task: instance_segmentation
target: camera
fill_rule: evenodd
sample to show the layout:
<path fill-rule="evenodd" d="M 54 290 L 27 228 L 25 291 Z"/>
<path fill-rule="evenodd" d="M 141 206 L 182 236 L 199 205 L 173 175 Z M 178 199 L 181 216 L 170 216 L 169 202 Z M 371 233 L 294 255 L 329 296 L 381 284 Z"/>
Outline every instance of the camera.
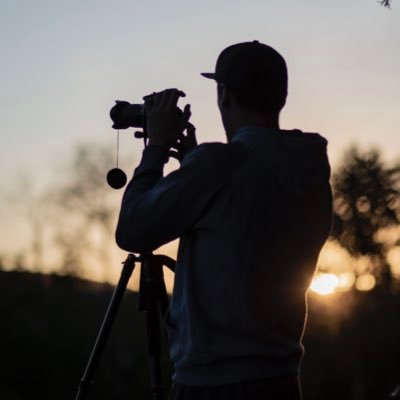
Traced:
<path fill-rule="evenodd" d="M 127 129 L 131 127 L 142 128 L 145 130 L 145 108 L 144 104 L 130 104 L 129 102 L 125 101 L 116 100 L 116 104 L 110 109 L 110 117 L 113 122 L 112 128 L 117 129 L 115 130 Z M 118 166 L 118 154 L 117 157 L 117 167 L 110 170 L 107 174 L 107 181 L 110 186 L 115 189 L 119 189 L 126 185 L 127 179 L 126 175 Z M 145 132 L 136 132 L 134 137 L 141 138 L 139 137 L 146 138 Z M 154 95 L 150 95 L 143 98 L 146 101 Z"/>
<path fill-rule="evenodd" d="M 119 130 L 120 129 L 126 129 L 131 127 L 136 128 L 145 128 L 145 104 L 132 104 L 126 101 L 116 100 L 116 104 L 111 108 L 110 113 L 110 117 L 113 122 L 112 128 Z M 153 98 L 156 94 L 155 92 L 151 94 L 143 97 L 143 100 L 151 103 Z M 177 113 L 181 114 L 182 110 L 177 107 Z M 184 96 L 184 92 L 180 92 L 181 95 Z M 144 133 L 145 137 L 146 135 L 145 131 Z"/>
<path fill-rule="evenodd" d="M 141 128 L 144 130 L 135 132 L 135 137 L 144 139 L 145 146 L 147 146 L 146 118 L 145 111 L 145 104 L 132 104 L 126 101 L 116 100 L 116 104 L 110 109 L 110 117 L 113 122 L 112 128 L 118 130 L 123 130 L 131 127 L 136 128 Z M 115 189 L 120 189 L 126 184 L 127 180 L 126 174 L 122 170 L 118 168 L 118 154 L 117 156 L 117 167 L 110 170 L 107 175 L 107 181 L 110 186 Z M 181 161 L 181 157 L 178 151 L 171 150 L 168 155 Z M 151 104 L 156 93 L 153 93 L 142 98 L 144 101 Z M 182 115 L 182 110 L 176 107 L 176 112 Z M 184 96 L 184 92 L 180 92 L 180 96 Z M 178 149 L 179 143 L 174 147 Z M 117 154 L 118 152 L 118 143 L 117 145 Z"/>

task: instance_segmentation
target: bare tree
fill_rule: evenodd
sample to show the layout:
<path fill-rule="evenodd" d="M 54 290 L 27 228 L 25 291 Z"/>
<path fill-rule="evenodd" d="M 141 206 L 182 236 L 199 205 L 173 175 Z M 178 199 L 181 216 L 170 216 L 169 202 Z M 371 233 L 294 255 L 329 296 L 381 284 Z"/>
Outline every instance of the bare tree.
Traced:
<path fill-rule="evenodd" d="M 35 183 L 35 180 L 26 172 L 15 178 L 13 189 L 5 194 L 5 197 L 11 213 L 15 213 L 15 216 L 23 221 L 28 230 L 30 241 L 27 248 L 19 250 L 19 253 L 25 253 L 24 257 L 25 267 L 37 271 L 43 269 L 44 257 L 44 233 L 48 219 L 46 218 L 47 208 L 49 204 L 46 190 L 38 187 Z M 22 259 L 19 255 L 18 259 Z"/>
<path fill-rule="evenodd" d="M 109 256 L 110 246 L 114 245 L 113 234 L 117 209 L 115 201 L 116 193 L 108 187 L 105 176 L 107 172 L 113 164 L 112 149 L 90 144 L 80 144 L 75 149 L 72 160 L 68 168 L 68 177 L 53 191 L 53 200 L 57 205 L 57 226 L 55 234 L 56 242 L 62 254 L 62 272 L 70 274 L 78 274 L 90 263 L 90 259 L 94 254 L 105 269 L 109 263 Z"/>

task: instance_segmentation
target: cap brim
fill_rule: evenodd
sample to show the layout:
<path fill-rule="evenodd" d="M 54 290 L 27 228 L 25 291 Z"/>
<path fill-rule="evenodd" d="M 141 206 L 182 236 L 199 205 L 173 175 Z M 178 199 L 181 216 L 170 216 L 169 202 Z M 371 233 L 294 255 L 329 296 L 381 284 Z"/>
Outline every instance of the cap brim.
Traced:
<path fill-rule="evenodd" d="M 215 81 L 215 73 L 201 73 L 202 76 L 209 79 L 214 79 Z"/>

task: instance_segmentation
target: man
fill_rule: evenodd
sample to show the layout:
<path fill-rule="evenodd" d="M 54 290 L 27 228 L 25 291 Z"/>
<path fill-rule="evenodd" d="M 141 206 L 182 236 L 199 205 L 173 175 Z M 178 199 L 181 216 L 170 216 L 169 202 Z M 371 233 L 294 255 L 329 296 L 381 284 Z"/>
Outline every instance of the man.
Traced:
<path fill-rule="evenodd" d="M 298 376 L 303 350 L 301 343 L 306 315 L 306 293 L 314 273 L 319 252 L 330 231 L 331 213 L 330 169 L 326 153 L 326 140 L 317 134 L 303 133 L 299 130 L 285 131 L 279 129 L 279 114 L 285 103 L 287 92 L 287 72 L 285 62 L 281 55 L 269 46 L 254 41 L 233 45 L 224 50 L 217 60 L 215 72 L 202 75 L 217 82 L 218 106 L 229 143 L 207 143 L 196 147 L 184 157 L 180 168 L 163 178 L 163 167 L 171 147 L 180 138 L 185 143 L 191 140 L 192 128 L 186 138 L 182 136 L 190 115 L 189 106 L 178 114 L 176 105 L 181 92 L 171 89 L 158 94 L 146 104 L 149 143 L 124 195 L 116 235 L 117 242 L 122 249 L 134 252 L 148 252 L 176 238 L 180 238 L 173 296 L 167 321 L 169 333 L 171 358 L 175 369 L 171 399 L 287 399 L 296 400 L 301 398 Z"/>

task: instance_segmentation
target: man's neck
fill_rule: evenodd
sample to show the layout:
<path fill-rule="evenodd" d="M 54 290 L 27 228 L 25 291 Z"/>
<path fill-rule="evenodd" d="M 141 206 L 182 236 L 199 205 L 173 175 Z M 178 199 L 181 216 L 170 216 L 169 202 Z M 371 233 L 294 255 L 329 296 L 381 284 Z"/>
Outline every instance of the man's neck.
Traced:
<path fill-rule="evenodd" d="M 279 116 L 275 117 L 269 116 L 260 116 L 262 117 L 255 116 L 251 116 L 253 117 L 237 119 L 236 121 L 231 121 L 233 122 L 228 132 L 226 132 L 228 140 L 229 141 L 232 139 L 234 134 L 240 129 L 248 127 L 263 128 L 275 130 L 280 130 L 279 120 Z"/>

